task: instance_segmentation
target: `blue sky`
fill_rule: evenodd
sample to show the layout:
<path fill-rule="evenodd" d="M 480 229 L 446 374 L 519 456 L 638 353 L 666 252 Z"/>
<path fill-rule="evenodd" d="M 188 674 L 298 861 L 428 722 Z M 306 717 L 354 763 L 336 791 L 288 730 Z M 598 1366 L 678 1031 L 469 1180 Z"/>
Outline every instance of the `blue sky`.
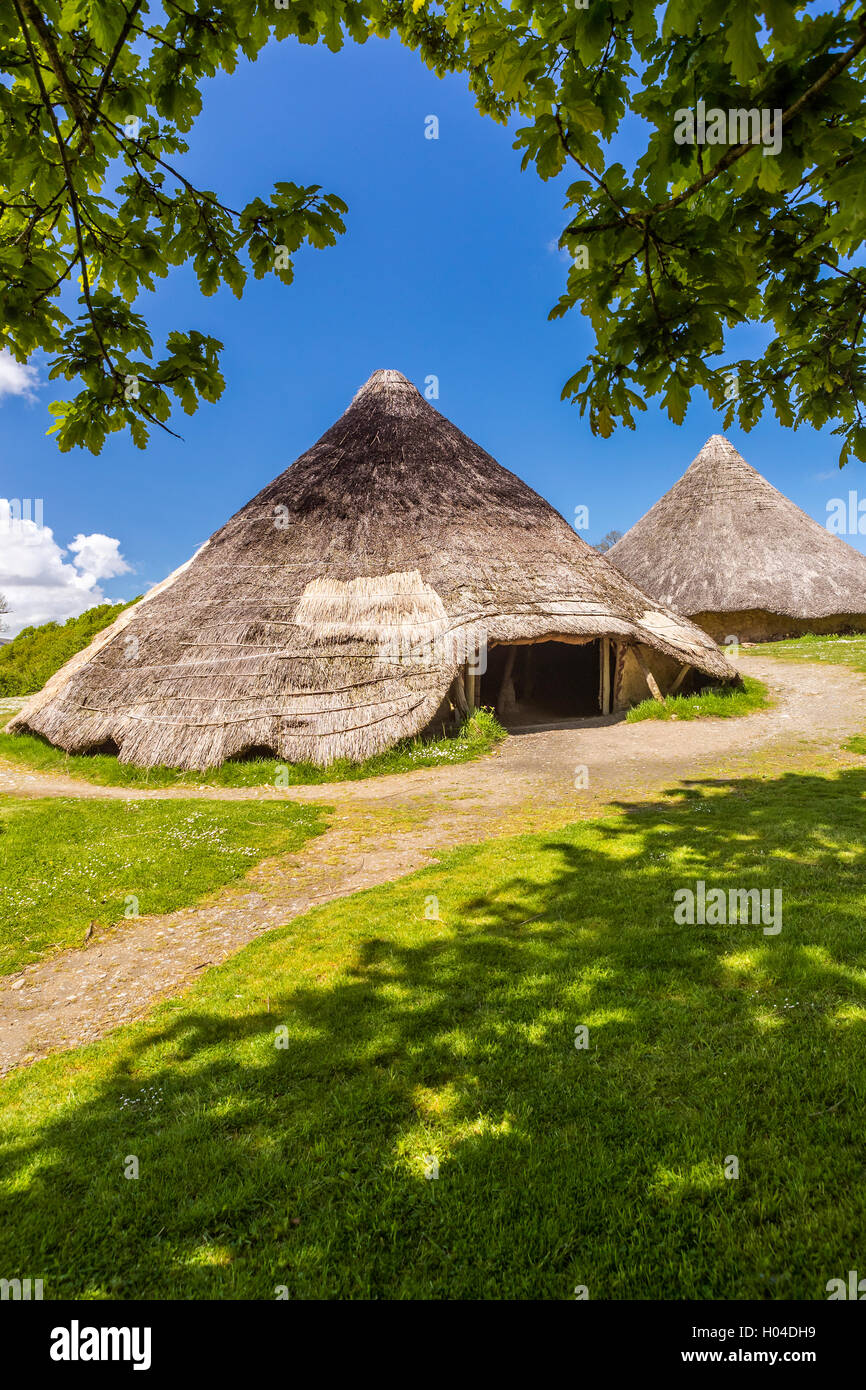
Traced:
<path fill-rule="evenodd" d="M 165 576 L 261 487 L 317 439 L 376 367 L 396 367 L 419 385 L 432 373 L 440 379 L 439 409 L 571 519 L 577 505 L 589 506 L 591 542 L 613 527 L 624 532 L 675 481 L 722 418 L 698 395 L 682 427 L 673 426 L 654 400 L 634 431 L 618 430 L 610 440 L 594 438 L 576 408 L 559 400 L 563 383 L 585 359 L 592 336 L 578 313 L 551 324 L 546 317 L 563 286 L 567 267 L 554 245 L 563 224 L 563 180 L 544 184 L 531 169 L 523 174 L 508 130 L 478 115 L 460 77 L 439 80 L 395 41 L 350 45 L 338 55 L 290 42 L 270 45 L 257 62 L 209 82 L 183 167 L 194 180 L 237 207 L 281 179 L 320 184 L 349 203 L 346 234 L 333 249 L 300 253 L 293 287 L 253 279 L 239 302 L 227 290 L 205 300 L 188 270 L 175 271 L 142 306 L 160 343 L 171 328 L 196 328 L 221 338 L 227 386 L 221 402 L 170 422 L 186 436 L 183 444 L 156 431 L 145 454 L 115 435 L 97 459 L 82 450 L 61 456 L 46 435 L 48 402 L 61 393 L 52 382 L 38 389 L 36 402 L 7 397 L 0 406 L 0 496 L 44 498 L 44 520 L 62 547 L 79 534 L 115 537 L 133 572 L 100 583 L 108 597 L 129 597 Z M 829 498 L 863 487 L 863 464 L 837 471 L 838 443 L 828 432 L 782 430 L 769 415 L 747 437 L 734 427 L 728 435 L 751 463 L 822 523 Z M 431 113 L 440 118 L 439 140 L 424 139 L 424 120 Z M 866 550 L 866 535 L 850 541 Z"/>

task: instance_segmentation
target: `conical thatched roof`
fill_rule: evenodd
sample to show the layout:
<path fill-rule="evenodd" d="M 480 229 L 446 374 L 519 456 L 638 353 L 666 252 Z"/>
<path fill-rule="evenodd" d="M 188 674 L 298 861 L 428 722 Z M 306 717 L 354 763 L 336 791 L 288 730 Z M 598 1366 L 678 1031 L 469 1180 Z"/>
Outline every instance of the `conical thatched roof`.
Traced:
<path fill-rule="evenodd" d="M 475 634 L 492 643 L 611 633 L 627 644 L 639 643 L 722 681 L 736 675 L 704 632 L 648 600 L 584 542 L 544 500 L 444 419 L 398 371 L 377 371 L 326 435 L 217 532 L 186 565 L 124 614 L 54 676 L 9 727 L 37 732 L 70 752 L 115 742 L 123 761 L 204 769 L 251 748 L 266 748 L 289 761 L 365 757 L 425 728 L 439 707 Z"/>
<path fill-rule="evenodd" d="M 807 515 L 748 464 L 724 436 L 712 436 L 679 480 L 606 554 L 626 577 L 659 600 L 690 616 L 758 610 L 802 620 L 866 614 L 866 557 Z"/>

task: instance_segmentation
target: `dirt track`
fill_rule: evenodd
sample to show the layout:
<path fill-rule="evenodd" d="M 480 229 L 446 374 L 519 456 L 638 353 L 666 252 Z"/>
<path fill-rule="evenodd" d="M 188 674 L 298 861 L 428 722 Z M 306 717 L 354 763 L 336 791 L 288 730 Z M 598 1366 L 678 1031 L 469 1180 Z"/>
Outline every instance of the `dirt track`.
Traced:
<path fill-rule="evenodd" d="M 77 779 L 24 772 L 0 760 L 0 794 L 141 800 L 157 798 L 284 799 L 314 801 L 334 808 L 329 830 L 296 853 L 264 861 L 239 885 L 230 886 L 207 903 L 162 917 L 145 917 L 114 927 L 82 949 L 65 951 L 0 983 L 0 1074 L 54 1050 L 76 1047 L 147 1011 L 157 999 L 176 993 L 255 937 L 318 904 L 396 878 L 426 864 L 454 845 L 542 828 L 597 813 L 616 801 L 652 796 L 679 782 L 702 776 L 735 776 L 757 768 L 770 774 L 806 764 L 833 766 L 852 761 L 839 747 L 845 737 L 866 727 L 866 679 L 846 667 L 782 662 L 748 652 L 741 661 L 744 671 L 766 681 L 778 702 L 772 710 L 740 719 L 626 724 L 620 719 L 604 718 L 513 735 L 499 752 L 477 762 L 355 782 L 296 788 L 173 788 L 150 791 L 90 786 Z M 576 769 L 585 767 L 588 786 L 575 787 Z"/>

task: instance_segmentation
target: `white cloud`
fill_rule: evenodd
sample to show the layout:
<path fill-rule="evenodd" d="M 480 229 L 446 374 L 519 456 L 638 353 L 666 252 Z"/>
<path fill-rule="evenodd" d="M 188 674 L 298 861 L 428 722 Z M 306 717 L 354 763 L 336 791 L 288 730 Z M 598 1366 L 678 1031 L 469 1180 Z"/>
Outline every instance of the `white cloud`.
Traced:
<path fill-rule="evenodd" d="M 10 611 L 3 617 L 5 638 L 13 636 L 24 627 L 52 620 L 61 622 L 107 600 L 97 581 L 129 572 L 131 568 L 119 553 L 119 541 L 97 533 L 89 536 L 78 535 L 69 547 L 74 556 L 71 562 L 66 557 L 69 552 L 55 542 L 52 530 L 29 520 L 13 518 L 9 502 L 0 497 L 0 593 L 7 599 Z"/>
<path fill-rule="evenodd" d="M 9 396 L 20 396 L 31 402 L 36 399 L 36 387 L 40 384 L 37 369 L 29 364 L 19 363 L 6 348 L 0 350 L 0 401 Z"/>
<path fill-rule="evenodd" d="M 79 533 L 69 545 L 69 549 L 75 556 L 74 563 L 79 570 L 92 576 L 93 580 L 107 579 L 131 572 L 131 568 L 119 553 L 120 541 L 99 533 L 94 533 L 88 536 Z"/>

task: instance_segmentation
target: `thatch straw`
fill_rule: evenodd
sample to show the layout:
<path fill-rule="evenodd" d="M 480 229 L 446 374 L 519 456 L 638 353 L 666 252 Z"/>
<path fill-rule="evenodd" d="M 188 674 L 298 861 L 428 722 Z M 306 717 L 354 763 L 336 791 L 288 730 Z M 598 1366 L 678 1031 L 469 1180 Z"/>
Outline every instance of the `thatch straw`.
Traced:
<path fill-rule="evenodd" d="M 607 558 L 629 579 L 664 604 L 688 615 L 716 636 L 737 635 L 742 639 L 788 635 L 803 631 L 866 627 L 866 557 L 812 519 L 750 466 L 724 436 L 712 435 L 679 481 L 607 552 Z"/>
<path fill-rule="evenodd" d="M 308 630 L 311 641 L 322 644 L 333 638 L 358 638 L 385 645 L 397 634 L 408 644 L 433 640 L 449 628 L 447 612 L 437 593 L 423 581 L 416 569 L 412 572 L 360 577 L 343 583 L 330 577 L 312 580 L 301 595 L 294 617 L 297 627 Z"/>
<path fill-rule="evenodd" d="M 280 758 L 326 763 L 336 757 L 364 758 L 426 728 L 458 672 L 459 647 L 471 648 L 481 632 L 489 643 L 617 636 L 725 681 L 736 674 L 704 633 L 672 613 L 661 611 L 581 539 L 545 501 L 442 417 L 399 372 L 378 371 L 369 379 L 340 420 L 308 451 L 230 520 L 188 564 L 97 638 L 24 707 L 10 728 L 34 731 L 72 752 L 115 743 L 122 761 L 203 769 L 253 748 L 270 750 Z"/>

